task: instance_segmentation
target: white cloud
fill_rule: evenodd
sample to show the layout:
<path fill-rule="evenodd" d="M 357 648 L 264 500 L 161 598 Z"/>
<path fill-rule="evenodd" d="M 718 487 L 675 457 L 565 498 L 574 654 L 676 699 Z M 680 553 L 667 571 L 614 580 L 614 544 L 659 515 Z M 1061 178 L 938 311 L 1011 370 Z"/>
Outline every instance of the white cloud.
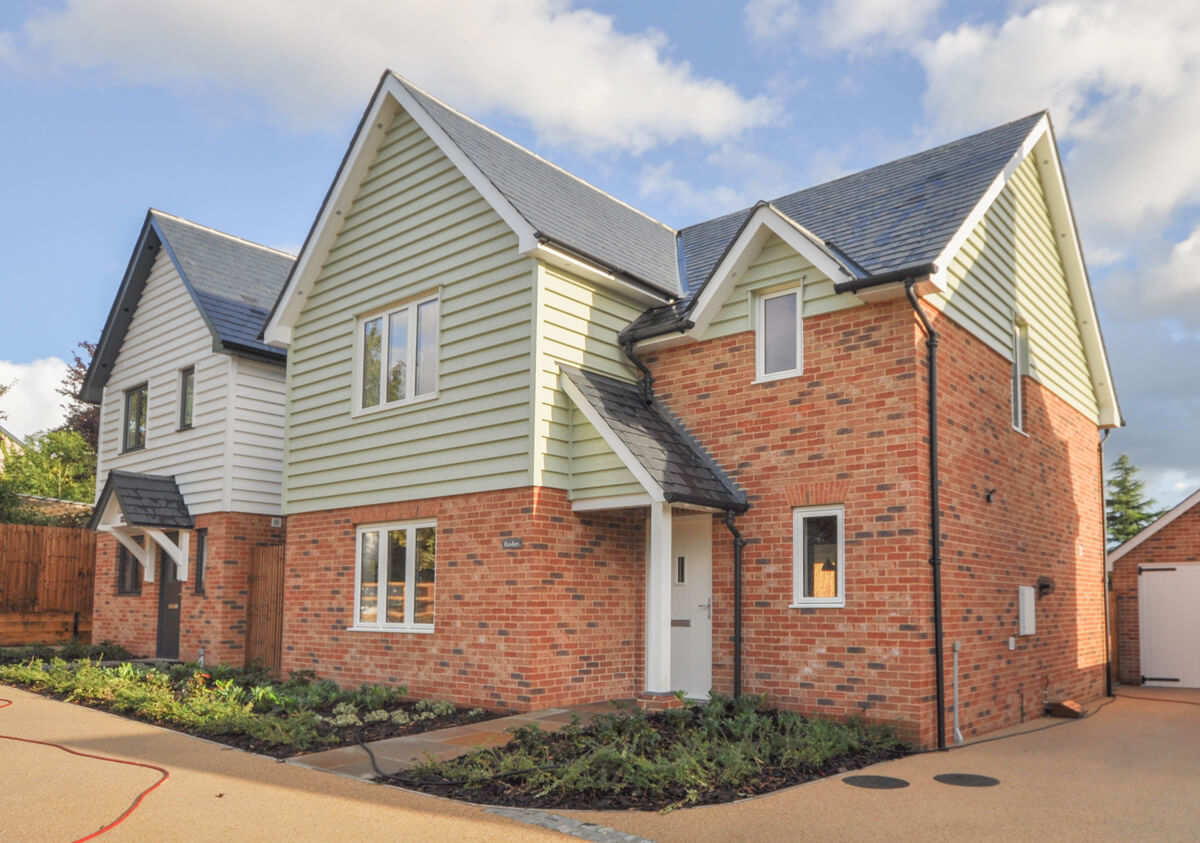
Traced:
<path fill-rule="evenodd" d="M 364 103 L 382 69 L 390 67 L 467 112 L 503 112 L 527 120 L 548 142 L 576 144 L 588 150 L 614 149 L 638 152 L 684 138 L 714 143 L 773 120 L 776 105 L 767 96 L 744 97 L 724 81 L 698 76 L 687 62 L 672 59 L 666 37 L 656 32 L 627 33 L 615 30 L 612 18 L 559 0 L 488 0 L 465 5 L 422 1 L 328 0 L 218 0 L 168 4 L 158 0 L 69 0 L 64 7 L 36 13 L 11 40 L 20 43 L 9 63 L 21 67 L 93 69 L 144 84 L 200 92 L 210 90 L 240 92 L 289 124 L 305 128 L 333 129 Z"/>
<path fill-rule="evenodd" d="M 744 21 L 750 37 L 762 42 L 787 42 L 790 48 L 796 44 L 795 38 L 801 38 L 800 47 L 812 51 L 824 48 L 855 50 L 886 49 L 902 49 L 907 46 L 906 41 L 922 33 L 942 4 L 942 0 L 907 0 L 899 3 L 894 0 L 829 0 L 815 8 L 801 4 L 798 0 L 749 0 L 744 11 Z"/>
<path fill-rule="evenodd" d="M 923 65 L 929 79 L 924 103 L 939 133 L 944 137 L 982 128 L 1048 107 L 1059 139 L 1072 142 L 1068 160 L 1076 209 L 1089 240 L 1103 244 L 1113 237 L 1134 239 L 1138 231 L 1164 223 L 1180 206 L 1195 202 L 1200 192 L 1200 156 L 1195 154 L 1196 137 L 1200 137 L 1200 3 L 1163 0 L 1150 6 L 1120 2 L 1047 2 L 1013 15 L 998 26 L 965 24 L 915 48 L 914 55 Z"/>
<path fill-rule="evenodd" d="M 62 360 L 52 357 L 35 360 L 29 363 L 17 363 L 0 360 L 0 384 L 12 385 L 11 389 L 0 399 L 0 409 L 7 417 L 0 422 L 4 427 L 23 438 L 33 433 L 56 427 L 62 423 L 65 414 L 61 406 L 64 399 L 56 391 L 68 369 L 68 364 Z"/>
<path fill-rule="evenodd" d="M 668 161 L 660 165 L 647 165 L 643 167 L 638 180 L 639 195 L 645 199 L 652 199 L 664 202 L 678 213 L 695 218 L 707 218 L 729 213 L 750 203 L 744 191 L 723 185 L 706 188 L 699 188 L 675 174 L 673 162 Z"/>

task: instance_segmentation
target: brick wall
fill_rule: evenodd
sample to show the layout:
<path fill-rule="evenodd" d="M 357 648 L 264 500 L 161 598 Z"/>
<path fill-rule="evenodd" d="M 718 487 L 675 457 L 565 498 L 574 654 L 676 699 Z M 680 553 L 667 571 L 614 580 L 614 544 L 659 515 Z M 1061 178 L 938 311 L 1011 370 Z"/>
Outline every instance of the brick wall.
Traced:
<path fill-rule="evenodd" d="M 195 574 L 198 549 L 194 532 L 190 540 L 189 581 L 181 584 L 180 659 L 195 660 L 203 649 L 206 662 L 242 665 L 245 659 L 247 572 L 252 550 L 255 546 L 281 544 L 285 537 L 285 527 L 270 527 L 271 516 L 231 512 L 196 515 L 196 529 L 208 529 L 204 594 L 195 593 Z M 141 595 L 117 595 L 118 542 L 108 533 L 98 535 L 93 628 L 93 641 L 109 640 L 122 645 L 139 655 L 154 656 L 156 651 L 159 589 L 157 568 L 155 583 L 143 583 Z"/>
<path fill-rule="evenodd" d="M 1117 598 L 1117 627 L 1119 658 L 1119 682 L 1135 685 L 1141 684 L 1140 641 L 1138 591 L 1138 565 L 1169 565 L 1200 561 L 1200 504 L 1191 508 L 1113 563 L 1113 589 Z"/>
<path fill-rule="evenodd" d="M 737 522 L 750 542 L 744 552 L 743 691 L 768 694 L 776 704 L 839 717 L 857 714 L 896 723 L 908 737 L 927 745 L 936 742 L 928 487 L 927 388 L 924 338 L 906 301 L 900 300 L 805 319 L 803 377 L 754 384 L 754 332 L 647 353 L 659 395 L 748 493 L 753 508 Z M 1100 503 L 1096 426 L 1028 378 L 1026 384 L 1027 436 L 1011 430 L 1009 364 L 947 318 L 935 319 L 942 335 L 940 409 L 947 704 L 951 701 L 952 642 L 962 641 L 962 728 L 968 736 L 1021 720 L 1022 693 L 1026 718 L 1040 716 L 1043 683 L 1053 698 L 1092 699 L 1101 692 L 1103 677 Z M 846 607 L 790 609 L 793 584 L 792 507 L 841 502 L 845 507 Z M 724 525 L 714 523 L 714 687 L 725 694 L 732 690 L 732 551 Z M 1016 633 L 1016 585 L 1033 585 L 1040 573 L 1055 577 L 1056 591 L 1038 603 L 1038 635 L 1021 640 L 1016 651 L 1007 652 L 1007 637 Z M 998 488 L 992 505 L 984 501 L 987 488 Z"/>
<path fill-rule="evenodd" d="M 311 669 L 348 686 L 366 681 L 405 686 L 411 693 L 496 709 L 526 710 L 568 703 L 632 697 L 643 685 L 644 513 L 573 514 L 564 492 L 536 487 L 410 502 L 298 514 L 290 516 L 285 597 L 283 670 Z M 353 621 L 356 526 L 428 518 L 437 519 L 434 633 L 348 630 Z M 523 538 L 522 550 L 502 550 L 502 537 Z"/>

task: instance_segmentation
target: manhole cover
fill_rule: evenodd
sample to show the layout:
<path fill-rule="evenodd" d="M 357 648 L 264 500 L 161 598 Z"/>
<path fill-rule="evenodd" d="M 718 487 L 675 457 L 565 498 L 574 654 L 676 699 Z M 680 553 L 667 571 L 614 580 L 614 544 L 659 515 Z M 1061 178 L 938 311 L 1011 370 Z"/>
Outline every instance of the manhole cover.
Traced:
<path fill-rule="evenodd" d="M 899 778 L 875 775 L 855 775 L 843 778 L 843 782 L 852 786 L 871 789 L 897 789 L 909 786 L 909 782 Z"/>
<path fill-rule="evenodd" d="M 941 774 L 934 776 L 934 780 L 946 784 L 965 787 L 988 787 L 995 786 L 1000 783 L 998 779 L 988 776 L 963 773 L 952 773 L 948 774 Z"/>

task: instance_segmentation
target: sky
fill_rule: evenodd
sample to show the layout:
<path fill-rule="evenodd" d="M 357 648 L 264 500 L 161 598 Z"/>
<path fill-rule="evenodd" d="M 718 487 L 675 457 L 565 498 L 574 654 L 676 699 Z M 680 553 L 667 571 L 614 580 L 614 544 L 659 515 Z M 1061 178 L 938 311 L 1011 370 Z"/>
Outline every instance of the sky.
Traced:
<path fill-rule="evenodd" d="M 0 8 L 0 379 L 15 386 L 0 402 L 1 424 L 21 436 L 59 424 L 62 411 L 55 389 L 78 341 L 97 340 L 149 206 L 277 248 L 298 251 L 381 71 L 389 67 L 473 117 L 670 225 L 683 226 L 1050 108 L 1127 428 L 1113 432 L 1105 452 L 1129 454 L 1159 505 L 1173 505 L 1200 485 L 1200 5 L 1194 2 L 951 2 L 944 0 L 748 0 L 741 2 L 515 0 L 431 3 L 426 0 L 208 0 L 199 4 L 154 0 L 7 1 Z"/>

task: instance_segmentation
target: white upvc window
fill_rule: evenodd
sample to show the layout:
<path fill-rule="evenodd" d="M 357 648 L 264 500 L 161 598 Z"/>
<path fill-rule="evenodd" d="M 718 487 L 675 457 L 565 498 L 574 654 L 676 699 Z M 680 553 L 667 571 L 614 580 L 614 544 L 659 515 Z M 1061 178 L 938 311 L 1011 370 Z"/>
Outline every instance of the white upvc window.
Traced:
<path fill-rule="evenodd" d="M 814 607 L 845 607 L 844 520 L 844 507 L 838 506 L 797 508 L 793 510 L 793 545 L 794 583 L 793 608 Z"/>
<path fill-rule="evenodd" d="M 1024 432 L 1025 423 L 1024 410 L 1023 375 L 1029 375 L 1029 349 L 1028 326 L 1023 321 L 1015 320 L 1013 327 L 1013 353 L 1011 383 L 1012 426 L 1017 431 Z"/>
<path fill-rule="evenodd" d="M 795 376 L 802 373 L 803 367 L 802 316 L 801 312 L 802 298 L 801 287 L 760 295 L 755 300 L 756 350 L 756 380 L 763 381 Z"/>
<path fill-rule="evenodd" d="M 434 629 L 435 572 L 436 562 L 436 521 L 418 521 L 410 522 L 361 526 L 357 531 L 355 599 L 353 629 L 431 633 Z"/>
<path fill-rule="evenodd" d="M 395 406 L 435 397 L 437 392 L 439 324 L 439 300 L 434 294 L 358 318 L 356 333 L 356 409 L 366 411 Z"/>

